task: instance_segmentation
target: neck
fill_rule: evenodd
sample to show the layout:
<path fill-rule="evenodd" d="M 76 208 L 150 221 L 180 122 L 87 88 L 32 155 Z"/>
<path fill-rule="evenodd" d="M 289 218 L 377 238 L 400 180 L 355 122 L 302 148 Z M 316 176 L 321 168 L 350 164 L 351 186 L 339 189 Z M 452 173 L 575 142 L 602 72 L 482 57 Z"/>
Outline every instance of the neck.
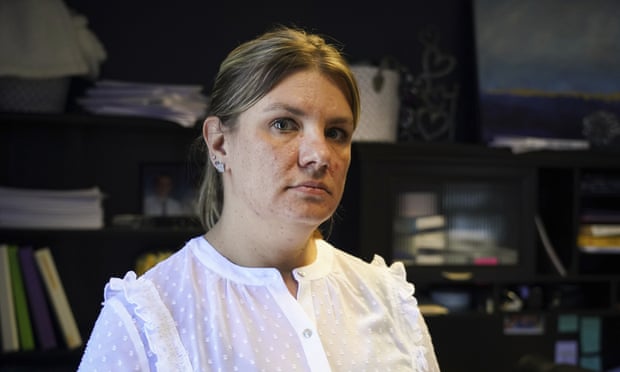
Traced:
<path fill-rule="evenodd" d="M 310 264 L 316 259 L 317 252 L 314 231 L 302 236 L 284 238 L 276 236 L 270 236 L 265 239 L 256 239 L 255 235 L 233 231 L 227 231 L 226 226 L 220 220 L 210 231 L 206 233 L 205 237 L 216 250 L 230 261 L 240 266 L 251 267 L 272 267 L 278 269 L 287 288 L 293 297 L 297 298 L 298 284 L 292 274 L 293 269 Z"/>
<path fill-rule="evenodd" d="M 215 249 L 232 262 L 240 266 L 253 267 L 272 267 L 278 269 L 282 274 L 289 273 L 294 269 L 312 263 L 316 257 L 316 249 L 314 231 L 309 231 L 295 234 L 289 227 L 276 233 L 272 230 L 252 231 L 248 229 L 239 230 L 238 228 L 228 229 L 228 225 L 221 220 L 204 236 Z"/>

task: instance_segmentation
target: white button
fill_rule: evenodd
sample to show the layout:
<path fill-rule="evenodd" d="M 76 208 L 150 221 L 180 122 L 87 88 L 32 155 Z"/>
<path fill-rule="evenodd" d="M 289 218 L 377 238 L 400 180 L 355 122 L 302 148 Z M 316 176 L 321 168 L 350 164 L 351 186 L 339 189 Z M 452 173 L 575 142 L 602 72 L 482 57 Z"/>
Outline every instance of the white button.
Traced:
<path fill-rule="evenodd" d="M 304 329 L 303 334 L 303 336 L 306 338 L 311 338 L 313 333 L 311 329 Z"/>
<path fill-rule="evenodd" d="M 305 277 L 306 274 L 305 271 L 301 271 L 301 270 L 297 272 L 300 277 Z"/>

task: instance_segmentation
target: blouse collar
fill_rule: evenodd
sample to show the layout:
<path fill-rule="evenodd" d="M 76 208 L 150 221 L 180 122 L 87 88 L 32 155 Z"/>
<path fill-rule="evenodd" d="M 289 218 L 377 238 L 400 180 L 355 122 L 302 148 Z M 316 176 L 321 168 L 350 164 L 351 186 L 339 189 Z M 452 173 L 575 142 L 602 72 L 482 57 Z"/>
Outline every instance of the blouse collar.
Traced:
<path fill-rule="evenodd" d="M 242 284 L 261 285 L 276 283 L 280 283 L 282 279 L 278 270 L 272 267 L 247 267 L 238 265 L 232 262 L 222 255 L 202 236 L 195 238 L 196 243 L 191 249 L 200 262 L 211 270 L 223 277 Z M 308 265 L 297 268 L 293 270 L 295 276 L 308 280 L 318 279 L 324 277 L 331 271 L 333 259 L 333 247 L 328 243 L 320 238 L 316 240 L 317 255 L 315 261 Z"/>

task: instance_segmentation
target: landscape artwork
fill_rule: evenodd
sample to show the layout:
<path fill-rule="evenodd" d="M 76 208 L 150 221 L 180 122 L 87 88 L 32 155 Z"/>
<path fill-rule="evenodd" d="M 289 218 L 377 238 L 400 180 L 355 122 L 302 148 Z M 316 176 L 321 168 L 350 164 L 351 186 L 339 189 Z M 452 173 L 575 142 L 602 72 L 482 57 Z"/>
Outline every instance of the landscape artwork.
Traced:
<path fill-rule="evenodd" d="M 501 136 L 522 136 L 542 138 L 587 140 L 591 144 L 601 146 L 620 146 L 620 6 L 616 0 L 474 0 L 474 24 L 477 56 L 481 135 L 483 141 L 487 143 Z"/>

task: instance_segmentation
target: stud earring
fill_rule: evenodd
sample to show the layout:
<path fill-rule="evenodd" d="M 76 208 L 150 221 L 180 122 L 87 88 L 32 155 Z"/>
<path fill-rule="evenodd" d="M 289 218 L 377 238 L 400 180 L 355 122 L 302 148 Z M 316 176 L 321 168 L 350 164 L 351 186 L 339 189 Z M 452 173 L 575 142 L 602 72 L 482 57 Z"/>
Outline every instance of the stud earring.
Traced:
<path fill-rule="evenodd" d="M 223 173 L 225 169 L 225 164 L 219 160 L 214 160 L 213 164 L 215 168 L 219 173 Z"/>

